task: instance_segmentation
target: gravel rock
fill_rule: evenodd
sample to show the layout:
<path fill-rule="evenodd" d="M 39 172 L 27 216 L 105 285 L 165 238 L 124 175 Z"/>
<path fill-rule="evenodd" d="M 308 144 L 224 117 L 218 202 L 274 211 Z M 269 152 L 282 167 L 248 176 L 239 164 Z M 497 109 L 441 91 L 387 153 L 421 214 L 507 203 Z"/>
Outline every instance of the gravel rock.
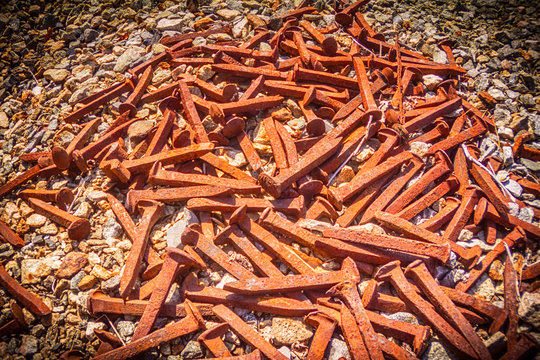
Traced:
<path fill-rule="evenodd" d="M 116 64 L 113 69 L 116 72 L 122 73 L 128 69 L 135 61 L 139 60 L 144 53 L 144 49 L 138 49 L 131 47 L 122 53 L 117 60 Z"/>
<path fill-rule="evenodd" d="M 131 321 L 120 320 L 116 325 L 119 334 L 125 339 L 125 338 L 133 335 L 135 328 L 135 324 Z"/>
<path fill-rule="evenodd" d="M 458 358 L 446 349 L 442 343 L 438 339 L 434 338 L 429 344 L 426 349 L 422 356 L 422 360 L 429 360 L 433 359 L 442 360 L 457 360 Z"/>
<path fill-rule="evenodd" d="M 493 281 L 489 278 L 488 274 L 483 274 L 476 282 L 474 286 L 471 288 L 470 292 L 481 298 L 485 299 L 487 301 L 491 301 L 491 300 L 495 294 L 495 287 Z"/>
<path fill-rule="evenodd" d="M 218 16 L 220 16 L 226 20 L 232 20 L 241 14 L 240 13 L 240 12 L 236 10 L 225 9 L 221 9 L 216 12 Z"/>
<path fill-rule="evenodd" d="M 342 358 L 349 360 L 352 360 L 346 343 L 342 340 L 333 337 L 330 342 L 326 349 L 325 358 L 332 360 L 338 360 Z"/>
<path fill-rule="evenodd" d="M 428 89 L 428 90 L 433 91 L 436 87 L 437 85 L 443 81 L 443 78 L 439 76 L 431 74 L 427 74 L 429 75 L 424 75 L 422 79 L 424 84 Z"/>
<path fill-rule="evenodd" d="M 196 223 L 200 223 L 195 213 L 184 207 L 183 216 L 180 220 L 176 221 L 172 227 L 167 230 L 166 236 L 167 246 L 172 247 L 178 247 L 181 242 L 181 236 L 185 229 L 190 225 Z"/>
<path fill-rule="evenodd" d="M 38 344 L 38 340 L 36 337 L 29 335 L 23 335 L 22 338 L 22 342 L 19 351 L 23 356 L 27 356 L 32 355 L 38 352 L 39 349 Z"/>
<path fill-rule="evenodd" d="M 77 285 L 79 289 L 84 291 L 88 290 L 92 288 L 97 284 L 98 280 L 95 276 L 91 275 L 85 275 L 78 283 Z"/>
<path fill-rule="evenodd" d="M 40 214 L 37 214 L 35 213 L 31 215 L 26 219 L 26 224 L 31 227 L 40 227 L 44 225 L 47 219 L 46 217 Z"/>
<path fill-rule="evenodd" d="M 519 305 L 518 314 L 521 320 L 529 324 L 534 327 L 537 332 L 540 328 L 540 293 L 534 293 L 524 292 L 521 298 L 521 301 Z"/>
<path fill-rule="evenodd" d="M 99 329 L 97 330 L 101 330 L 105 329 L 105 325 L 103 322 L 89 321 L 86 326 L 85 335 L 88 338 L 93 338 L 94 336 L 94 330 Z"/>
<path fill-rule="evenodd" d="M 8 128 L 9 126 L 9 119 L 6 113 L 2 111 L 0 111 L 0 128 Z"/>
<path fill-rule="evenodd" d="M 107 239 L 110 238 L 119 238 L 121 235 L 123 231 L 121 225 L 113 218 L 109 218 L 103 227 L 103 233 L 102 231 L 103 238 Z"/>
<path fill-rule="evenodd" d="M 154 121 L 146 120 L 142 120 L 136 122 L 129 126 L 127 133 L 131 141 L 133 141 L 137 142 L 141 140 L 146 137 L 146 136 L 154 126 L 155 125 Z"/>
<path fill-rule="evenodd" d="M 181 358 L 184 359 L 198 359 L 204 357 L 204 354 L 199 342 L 192 340 L 187 343 L 185 347 L 180 354 Z"/>
<path fill-rule="evenodd" d="M 115 275 L 117 276 L 113 276 L 107 280 L 101 282 L 101 289 L 104 291 L 113 291 L 119 286 L 121 277 L 119 276 L 121 275 Z"/>
<path fill-rule="evenodd" d="M 48 80 L 58 83 L 63 82 L 70 74 L 69 70 L 63 69 L 47 69 L 43 74 L 44 77 Z"/>
<path fill-rule="evenodd" d="M 21 264 L 21 284 L 34 284 L 39 283 L 42 278 L 50 274 L 52 269 L 48 263 L 42 259 L 24 259 Z"/>
<path fill-rule="evenodd" d="M 63 258 L 62 263 L 55 275 L 58 278 L 70 278 L 82 269 L 88 262 L 88 258 L 85 253 L 77 252 L 70 252 Z"/>
<path fill-rule="evenodd" d="M 301 319 L 275 317 L 272 320 L 272 333 L 275 344 L 279 346 L 282 345 L 290 345 L 297 342 L 307 343 L 313 335 L 313 333 Z"/>
<path fill-rule="evenodd" d="M 183 20 L 177 18 L 173 19 L 169 19 L 163 18 L 165 19 L 160 19 L 157 23 L 157 27 L 156 25 L 157 30 L 162 31 L 171 30 L 175 30 L 177 31 L 182 30 L 183 24 Z"/>

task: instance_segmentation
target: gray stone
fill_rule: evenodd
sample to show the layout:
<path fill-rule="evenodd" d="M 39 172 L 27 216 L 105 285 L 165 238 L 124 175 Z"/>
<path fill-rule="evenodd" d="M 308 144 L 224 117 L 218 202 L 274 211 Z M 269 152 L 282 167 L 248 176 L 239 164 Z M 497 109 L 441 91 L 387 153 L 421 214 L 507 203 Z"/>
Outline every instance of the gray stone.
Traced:
<path fill-rule="evenodd" d="M 45 261 L 41 259 L 26 259 L 21 262 L 21 284 L 32 284 L 39 283 L 42 278 L 50 274 L 52 269 L 50 265 Z"/>
<path fill-rule="evenodd" d="M 93 338 L 94 336 L 94 330 L 98 329 L 101 330 L 105 329 L 105 325 L 103 322 L 89 321 L 87 324 L 85 332 L 85 336 L 88 338 Z"/>
<path fill-rule="evenodd" d="M 515 181 L 511 179 L 504 183 L 503 182 L 504 187 L 514 196 L 516 197 L 520 197 L 523 192 L 523 188 Z"/>
<path fill-rule="evenodd" d="M 536 104 L 534 97 L 530 94 L 524 94 L 519 97 L 519 101 L 526 107 L 534 107 Z"/>
<path fill-rule="evenodd" d="M 112 291 L 114 290 L 119 286 L 121 277 L 119 276 L 121 275 L 116 275 L 101 283 L 101 289 L 105 291 Z"/>
<path fill-rule="evenodd" d="M 433 61 L 437 63 L 443 64 L 447 64 L 448 63 L 448 59 L 446 53 L 443 51 L 439 49 L 436 49 L 434 52 L 433 57 Z"/>
<path fill-rule="evenodd" d="M 113 238 L 119 238 L 121 235 L 123 230 L 122 229 L 121 225 L 113 218 L 109 218 L 103 227 L 102 235 L 104 239 Z"/>
<path fill-rule="evenodd" d="M 218 16 L 220 16 L 226 20 L 231 20 L 235 18 L 241 14 L 240 12 L 236 10 L 225 9 L 221 9 L 216 12 Z"/>
<path fill-rule="evenodd" d="M 526 207 L 524 207 L 520 209 L 518 216 L 519 219 L 526 222 L 531 223 L 532 223 L 534 216 L 534 211 L 532 208 Z"/>
<path fill-rule="evenodd" d="M 524 158 L 520 158 L 519 160 L 521 164 L 528 168 L 530 170 L 536 172 L 540 172 L 540 162 L 536 161 L 534 161 Z"/>
<path fill-rule="evenodd" d="M 329 360 L 338 360 L 342 358 L 349 360 L 352 360 L 346 343 L 339 339 L 333 337 L 330 342 L 326 349 L 325 358 Z"/>
<path fill-rule="evenodd" d="M 187 343 L 185 347 L 180 354 L 181 358 L 184 359 L 198 359 L 203 357 L 204 355 L 203 351 L 200 345 L 197 341 L 193 340 L 192 340 Z"/>
<path fill-rule="evenodd" d="M 303 321 L 301 318 L 290 318 L 274 317 L 272 320 L 272 332 L 274 345 L 290 345 L 298 342 L 306 344 L 313 335 L 313 333 Z"/>
<path fill-rule="evenodd" d="M 437 85 L 443 81 L 443 78 L 439 76 L 431 74 L 429 74 L 423 76 L 423 82 L 426 87 L 431 91 L 434 90 Z"/>
<path fill-rule="evenodd" d="M 528 117 L 528 119 L 530 126 L 533 130 L 534 134 L 538 137 L 540 137 L 540 115 L 536 114 L 530 114 Z"/>
<path fill-rule="evenodd" d="M 492 96 L 495 100 L 500 101 L 502 101 L 506 99 L 504 92 L 499 89 L 492 87 L 488 89 L 488 94 Z"/>
<path fill-rule="evenodd" d="M 429 360 L 433 359 L 442 360 L 457 360 L 458 358 L 448 351 L 442 343 L 437 339 L 433 338 L 426 349 L 422 356 L 422 360 Z"/>
<path fill-rule="evenodd" d="M 102 200 L 106 200 L 107 199 L 107 195 L 105 192 L 101 191 L 92 191 L 86 195 L 86 198 L 90 201 L 94 203 L 96 203 Z"/>
<path fill-rule="evenodd" d="M 192 46 L 205 46 L 207 43 L 207 41 L 205 37 L 202 37 L 200 36 L 193 39 Z"/>
<path fill-rule="evenodd" d="M 129 68 L 131 64 L 140 59 L 144 54 L 144 49 L 134 47 L 130 47 L 121 54 L 118 58 L 116 64 L 113 69 L 114 71 L 123 73 L 125 71 Z"/>
<path fill-rule="evenodd" d="M 514 133 L 512 129 L 507 127 L 502 126 L 504 127 L 498 127 L 498 133 L 501 138 L 507 140 L 513 140 L 514 136 Z"/>
<path fill-rule="evenodd" d="M 9 119 L 7 115 L 4 111 L 0 111 L 0 128 L 8 128 L 9 126 Z"/>
<path fill-rule="evenodd" d="M 518 314 L 521 320 L 529 324 L 534 327 L 538 331 L 540 328 L 540 293 L 532 293 L 526 292 L 522 295 L 518 310 Z"/>
<path fill-rule="evenodd" d="M 79 271 L 75 276 L 71 278 L 70 283 L 70 289 L 76 291 L 74 290 L 79 290 L 79 286 L 78 285 L 81 280 L 86 276 L 86 273 L 83 271 Z"/>
<path fill-rule="evenodd" d="M 505 167 L 508 167 L 513 165 L 514 164 L 513 151 L 511 146 L 502 146 L 503 163 Z"/>
<path fill-rule="evenodd" d="M 99 35 L 99 32 L 93 29 L 89 28 L 90 29 L 86 29 L 83 33 L 83 40 L 88 43 L 92 42 L 92 41 L 96 40 Z"/>
<path fill-rule="evenodd" d="M 46 222 L 47 218 L 44 216 L 40 214 L 35 213 L 31 215 L 26 219 L 26 224 L 31 227 L 39 227 L 43 226 Z"/>
<path fill-rule="evenodd" d="M 494 120 L 495 120 L 496 126 L 501 127 L 509 124 L 511 120 L 511 115 L 510 111 L 507 110 L 502 108 L 497 108 L 499 109 L 495 109 L 493 116 Z"/>
<path fill-rule="evenodd" d="M 116 326 L 119 333 L 123 338 L 133 335 L 135 327 L 134 323 L 132 321 L 120 320 L 118 322 Z"/>
<path fill-rule="evenodd" d="M 488 76 L 485 74 L 478 74 L 480 75 L 476 77 L 474 83 L 476 92 L 477 91 L 486 91 L 490 84 L 490 80 Z"/>
<path fill-rule="evenodd" d="M 156 122 L 149 120 L 142 120 L 134 123 L 129 126 L 127 133 L 131 141 L 137 142 L 145 138 L 146 136 L 154 126 Z"/>
<path fill-rule="evenodd" d="M 463 269 L 455 268 L 457 269 L 453 269 L 441 280 L 441 285 L 454 288 L 457 283 L 464 278 L 465 274 L 465 270 Z"/>
<path fill-rule="evenodd" d="M 26 356 L 34 354 L 38 352 L 38 342 L 37 338 L 31 335 L 23 335 L 21 345 L 19 351 L 22 355 Z"/>
<path fill-rule="evenodd" d="M 395 312 L 397 313 L 389 314 L 384 314 L 382 315 L 390 319 L 409 323 L 414 324 L 418 324 L 418 320 L 413 314 L 406 312 Z"/>
<path fill-rule="evenodd" d="M 58 83 L 64 81 L 70 74 L 69 70 L 63 69 L 47 69 L 43 74 L 44 78 Z"/>
<path fill-rule="evenodd" d="M 200 223 L 195 213 L 184 207 L 183 217 L 175 223 L 172 227 L 168 229 L 166 234 L 167 246 L 172 247 L 178 247 L 181 242 L 181 236 L 185 229 L 190 225 L 196 223 Z"/>
<path fill-rule="evenodd" d="M 157 30 L 163 31 L 168 30 L 174 30 L 178 31 L 182 30 L 183 24 L 182 26 L 183 20 L 178 18 L 174 19 L 170 19 L 164 18 L 158 21 L 156 26 Z"/>
<path fill-rule="evenodd" d="M 487 274 L 483 274 L 476 282 L 474 286 L 471 288 L 470 292 L 488 301 L 492 301 L 491 300 L 495 294 L 495 287 L 492 280 Z"/>

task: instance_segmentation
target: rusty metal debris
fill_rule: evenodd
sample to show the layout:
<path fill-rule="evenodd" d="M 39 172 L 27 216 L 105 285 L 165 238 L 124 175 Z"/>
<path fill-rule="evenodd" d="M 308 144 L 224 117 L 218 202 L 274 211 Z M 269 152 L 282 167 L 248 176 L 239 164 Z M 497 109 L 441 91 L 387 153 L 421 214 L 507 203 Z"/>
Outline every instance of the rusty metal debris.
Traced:
<path fill-rule="evenodd" d="M 118 294 L 112 297 L 95 290 L 87 299 L 90 314 L 121 314 L 141 317 L 130 343 L 122 345 L 116 336 L 95 330 L 102 343 L 95 359 L 125 359 L 191 332 L 218 359 L 287 359 L 270 343 L 232 311 L 232 307 L 281 316 L 304 316 L 304 323 L 317 328 L 304 357 L 310 360 L 322 360 L 334 333 L 341 331 L 353 359 L 411 359 L 423 354 L 433 330 L 448 349 L 461 358 L 489 359 L 493 357 L 473 326 L 485 326 L 490 335 L 502 329 L 508 318 L 506 359 L 530 353 L 538 346 L 530 336 L 518 333 L 519 277 L 508 257 L 504 272 L 504 310 L 467 292 L 508 247 L 528 246 L 527 239 L 540 239 L 540 229 L 509 212 L 527 205 L 514 199 L 494 175 L 502 161 L 495 157 L 479 157 L 478 141 L 494 130 L 494 122 L 458 95 L 459 84 L 466 71 L 456 65 L 448 40 L 438 43 L 449 59 L 449 65 L 435 63 L 373 31 L 360 12 L 368 0 L 357 1 L 346 7 L 336 1 L 335 24 L 320 30 L 302 16 L 317 11 L 304 5 L 282 16 L 284 23 L 275 33 L 260 27 L 248 41 L 193 46 L 193 38 L 230 31 L 229 26 L 167 37 L 161 41 L 167 50 L 130 70 L 129 78 L 80 101 L 82 105 L 63 119 L 65 123 L 81 123 L 80 130 L 68 146 L 20 157 L 37 164 L 0 188 L 0 197 L 37 178 L 59 174 L 75 175 L 99 168 L 104 175 L 109 206 L 132 243 L 121 276 Z M 70 240 L 84 240 L 92 231 L 92 219 L 79 218 L 70 213 L 75 196 L 70 188 L 51 190 L 29 187 L 16 194 L 37 212 L 66 228 Z M 154 248 L 150 235 L 156 224 L 171 215 L 164 204 L 178 203 L 199 215 L 200 224 L 190 224 L 179 238 L 180 248 Z M 123 140 L 130 126 L 136 123 L 141 105 L 158 102 L 162 118 L 141 142 L 128 149 Z M 43 316 L 51 312 L 45 304 L 16 281 L 0 265 L 0 285 L 31 312 Z M 156 89 L 149 85 L 159 64 L 175 67 L 183 65 L 216 73 L 207 79 L 180 72 L 174 82 Z M 469 273 L 452 288 L 439 285 L 432 274 L 435 266 L 449 264 L 455 257 Z M 213 265 L 237 279 L 218 287 L 200 283 L 195 272 Z M 103 118 L 86 118 L 120 96 L 121 106 L 114 122 L 102 132 Z M 227 331 L 234 332 L 255 351 L 235 357 L 222 338 Z M 462 233 L 484 230 L 486 244 L 495 246 L 483 257 L 483 248 L 460 243 Z M 519 135 L 513 149 L 514 155 L 538 161 L 538 150 L 526 144 L 529 135 Z M 12 303 L 13 320 L 0 328 L 2 334 L 25 330 L 26 323 L 19 307 Z M 376 312 L 414 312 L 426 325 L 414 325 L 388 318 Z M 423 76 L 432 74 L 445 77 L 430 99 L 420 100 L 424 92 Z M 21 248 L 25 243 L 8 225 L 0 221 L 0 239 Z M 508 176 L 530 194 L 540 195 L 540 184 L 514 173 Z M 292 110 L 305 116 L 305 131 L 294 129 L 283 121 Z M 174 282 L 182 283 L 183 303 L 165 302 Z M 538 279 L 540 265 L 530 263 L 521 274 L 522 282 Z M 353 40 L 350 48 L 342 46 L 331 33 L 340 31 Z M 158 316 L 184 318 L 154 330 Z M 221 319 L 222 323 L 207 330 L 203 316 Z M 342 270 L 328 270 L 321 263 L 340 262 Z M 364 275 L 372 278 L 361 294 L 358 285 Z M 399 296 L 380 291 L 389 282 Z M 273 46 L 272 50 L 257 50 L 264 40 Z M 238 261 L 232 254 L 241 254 L 245 261 Z M 228 160 L 242 154 L 244 161 Z M 299 106 L 289 111 L 290 102 Z M 500 231 L 506 235 L 497 243 Z"/>

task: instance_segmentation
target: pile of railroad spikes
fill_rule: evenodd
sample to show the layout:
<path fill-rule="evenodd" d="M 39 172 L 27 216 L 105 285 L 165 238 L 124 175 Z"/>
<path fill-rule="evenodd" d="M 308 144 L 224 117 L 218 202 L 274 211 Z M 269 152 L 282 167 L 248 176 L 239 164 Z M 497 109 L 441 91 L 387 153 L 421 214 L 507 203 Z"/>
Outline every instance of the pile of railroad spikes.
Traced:
<path fill-rule="evenodd" d="M 118 298 L 94 290 L 88 301 L 89 312 L 141 316 L 132 340 L 124 345 L 113 333 L 95 331 L 102 342 L 95 359 L 125 359 L 179 337 L 203 331 L 197 338 L 217 358 L 233 358 L 221 338 L 229 330 L 256 350 L 234 359 L 287 359 L 230 309 L 234 307 L 283 316 L 303 316 L 306 323 L 317 328 L 305 359 L 322 359 L 334 332 L 340 331 L 347 342 L 352 359 L 411 359 L 422 354 L 433 332 L 453 354 L 466 359 L 521 359 L 536 351 L 538 345 L 530 335 L 518 333 L 518 297 L 521 290 L 535 288 L 529 281 L 538 278 L 539 264 L 516 270 L 509 250 L 530 245 L 540 237 L 540 228 L 510 214 L 510 203 L 527 206 L 512 196 L 494 176 L 503 162 L 494 156 L 482 157 L 475 144 L 495 128 L 492 120 L 459 96 L 457 89 L 465 71 L 455 64 L 449 42 L 438 44 L 447 54 L 449 65 L 438 64 L 397 44 L 391 44 L 370 28 L 359 10 L 368 1 L 362 0 L 338 11 L 333 25 L 318 30 L 301 18 L 317 9 L 303 6 L 282 16 L 284 25 L 275 32 L 259 27 L 252 38 L 242 43 L 191 45 L 194 38 L 230 30 L 227 25 L 162 39 L 168 50 L 131 69 L 125 80 L 84 99 L 63 122 L 81 124 L 80 132 L 66 148 L 54 147 L 50 152 L 24 154 L 21 159 L 38 164 L 0 188 L 2 196 L 38 177 L 50 177 L 63 172 L 74 175 L 99 167 L 110 181 L 105 185 L 109 203 L 132 245 L 122 273 Z M 70 189 L 54 190 L 25 189 L 18 193 L 35 211 L 64 226 L 70 239 L 82 241 L 92 232 L 91 222 L 68 213 L 74 197 Z M 164 216 L 162 203 L 180 203 L 199 215 L 200 223 L 189 226 L 182 236 L 182 249 L 169 247 L 161 256 L 149 245 L 150 230 Z M 504 310 L 467 293 L 496 258 L 504 255 Z M 141 105 L 158 102 L 163 118 L 144 140 L 128 153 L 123 140 Z M 212 67 L 213 83 L 185 73 L 179 75 L 179 80 L 148 92 L 154 68 L 165 62 L 171 66 Z M 0 267 L 0 285 L 33 313 L 44 316 L 51 310 Z M 381 141 L 377 150 L 363 162 L 350 182 L 333 186 L 337 174 L 372 137 Z M 308 125 L 300 135 L 282 124 L 273 111 L 283 105 L 286 97 L 296 100 Z M 447 264 L 453 252 L 469 274 L 453 288 L 441 286 L 432 274 L 437 266 Z M 96 136 L 101 117 L 85 122 L 86 116 L 128 93 L 118 116 L 103 133 Z M 219 288 L 199 284 L 196 273 L 212 262 L 238 280 Z M 486 243 L 495 247 L 483 257 L 480 246 L 467 248 L 455 243 L 464 228 L 474 233 L 484 230 Z M 264 128 L 274 159 L 261 155 L 253 143 L 253 118 Z M 240 148 L 249 164 L 243 168 L 234 167 L 217 154 L 225 146 Z M 422 75 L 435 74 L 446 78 L 435 89 L 437 95 L 425 100 Z M 377 312 L 413 312 L 425 325 L 416 325 L 386 318 Z M 521 136 L 514 146 L 515 155 L 538 160 L 538 151 L 524 144 L 529 138 Z M 0 330 L 3 335 L 26 328 L 18 305 L 12 306 L 15 319 Z M 183 304 L 165 303 L 168 292 L 175 281 L 182 283 Z M 1 239 L 20 247 L 25 243 L 7 226 L 0 222 Z M 253 271 L 232 260 L 222 248 L 229 245 L 250 261 Z M 528 193 L 539 195 L 540 187 L 535 181 L 510 174 Z M 487 328 L 489 334 L 506 332 L 488 347 L 475 330 L 476 326 Z M 345 30 L 352 42 L 348 51 L 341 50 L 332 34 Z M 341 271 L 325 271 L 321 259 L 341 261 Z M 157 316 L 180 318 L 159 329 L 153 329 Z M 361 224 L 376 223 L 393 235 L 370 232 Z M 419 221 L 424 210 L 436 204 L 439 210 L 430 219 Z M 221 320 L 222 324 L 206 330 L 203 316 Z M 383 282 L 390 282 L 398 296 L 378 291 Z M 207 115 L 218 126 L 208 133 L 201 118 Z M 361 295 L 357 285 L 365 276 L 372 277 Z M 261 42 L 268 42 L 273 50 L 256 50 Z M 281 263 L 289 269 L 287 277 L 278 267 Z M 142 286 L 135 288 L 137 278 L 145 279 Z M 497 231 L 507 234 L 497 242 Z M 132 218 L 139 214 L 138 225 Z"/>

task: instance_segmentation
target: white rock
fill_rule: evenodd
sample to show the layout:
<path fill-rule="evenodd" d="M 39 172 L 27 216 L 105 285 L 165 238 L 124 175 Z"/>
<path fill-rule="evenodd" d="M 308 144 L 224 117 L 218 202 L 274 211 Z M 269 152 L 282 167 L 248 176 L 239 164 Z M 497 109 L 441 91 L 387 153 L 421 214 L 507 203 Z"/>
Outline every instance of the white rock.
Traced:
<path fill-rule="evenodd" d="M 514 138 L 514 133 L 512 129 L 507 127 L 499 127 L 498 129 L 498 133 L 500 137 L 504 139 L 511 140 Z"/>
<path fill-rule="evenodd" d="M 242 167 L 246 165 L 247 165 L 247 161 L 243 152 L 235 149 L 231 149 L 233 150 L 228 150 L 226 153 L 228 158 L 231 160 L 227 161 L 233 166 L 238 167 Z"/>
<path fill-rule="evenodd" d="M 233 276 L 227 273 L 222 277 L 222 278 L 220 282 L 215 286 L 216 288 L 223 289 L 225 284 L 237 281 Z"/>
<path fill-rule="evenodd" d="M 384 314 L 382 315 L 390 319 L 409 323 L 418 325 L 419 324 L 418 320 L 413 314 L 406 312 L 395 312 L 397 313 L 388 314 Z"/>
<path fill-rule="evenodd" d="M 410 151 L 415 154 L 421 157 L 423 157 L 427 152 L 432 145 L 430 144 L 418 141 L 413 141 L 415 142 L 410 143 L 411 150 Z"/>
<path fill-rule="evenodd" d="M 521 320 L 529 324 L 534 327 L 537 331 L 540 330 L 540 293 L 532 293 L 526 292 L 521 296 L 521 301 L 519 305 L 518 314 Z"/>
<path fill-rule="evenodd" d="M 220 16 L 226 20 L 231 20 L 240 15 L 241 14 L 240 12 L 236 10 L 226 9 L 221 9 L 216 12 L 218 16 Z"/>
<path fill-rule="evenodd" d="M 32 284 L 39 283 L 42 277 L 44 277 L 50 274 L 52 269 L 46 262 L 39 259 L 26 259 L 21 262 L 21 284 Z"/>
<path fill-rule="evenodd" d="M 89 321 L 88 321 L 85 333 L 85 336 L 88 338 L 93 338 L 94 336 L 94 330 L 98 329 L 100 330 L 105 329 L 105 324 L 101 322 Z"/>
<path fill-rule="evenodd" d="M 514 196 L 516 197 L 520 197 L 522 195 L 523 191 L 523 189 L 521 185 L 514 180 L 510 179 L 505 183 L 503 183 L 504 187 Z"/>
<path fill-rule="evenodd" d="M 322 232 L 327 228 L 332 227 L 332 225 L 326 222 L 310 219 L 302 219 L 297 222 L 297 225 L 306 229 L 314 231 Z"/>
<path fill-rule="evenodd" d="M 495 100 L 500 101 L 502 101 L 506 99 L 504 92 L 496 88 L 493 87 L 487 90 L 488 94 L 492 96 Z"/>
<path fill-rule="evenodd" d="M 133 141 L 139 141 L 143 139 L 150 131 L 154 126 L 155 125 L 154 121 L 150 120 L 140 120 L 142 121 L 137 121 L 130 125 L 127 132 L 129 138 Z"/>
<path fill-rule="evenodd" d="M 119 320 L 116 326 L 119 333 L 123 338 L 133 335 L 135 328 L 135 324 L 131 321 Z"/>
<path fill-rule="evenodd" d="M 232 29 L 232 33 L 234 38 L 238 38 L 242 36 L 242 32 L 243 30 L 246 26 L 248 22 L 247 18 L 244 18 L 238 22 L 234 25 Z"/>
<path fill-rule="evenodd" d="M 109 218 L 103 227 L 102 235 L 104 239 L 113 238 L 119 238 L 123 231 L 121 225 L 113 218 Z"/>
<path fill-rule="evenodd" d="M 519 219 L 526 222 L 531 223 L 532 223 L 534 216 L 534 211 L 532 208 L 528 207 L 524 207 L 520 209 L 518 216 Z"/>
<path fill-rule="evenodd" d="M 200 68 L 197 72 L 197 77 L 202 80 L 205 81 L 207 81 L 215 75 L 215 72 L 211 70 L 211 65 L 204 65 L 200 67 Z"/>
<path fill-rule="evenodd" d="M 74 214 L 75 216 L 85 218 L 89 218 L 92 212 L 92 206 L 87 202 L 82 202 L 76 210 Z"/>
<path fill-rule="evenodd" d="M 378 235 L 384 235 L 386 234 L 385 230 L 381 227 L 375 224 L 371 223 L 367 223 L 365 224 L 352 226 L 348 227 L 352 230 L 358 230 L 366 232 L 371 234 Z"/>
<path fill-rule="evenodd" d="M 70 74 L 69 70 L 63 69 L 49 69 L 45 71 L 44 70 L 43 76 L 48 80 L 50 80 L 57 83 L 64 81 Z"/>
<path fill-rule="evenodd" d="M 26 224 L 31 227 L 40 227 L 44 225 L 47 219 L 46 217 L 40 214 L 35 213 L 31 215 L 26 219 Z"/>
<path fill-rule="evenodd" d="M 130 47 L 119 56 L 117 60 L 116 64 L 113 70 L 117 72 L 121 72 L 122 73 L 128 69 L 132 63 L 138 59 L 145 54 L 145 50 L 143 48 L 135 47 Z"/>
<path fill-rule="evenodd" d="M 291 359 L 291 350 L 286 346 L 281 346 L 281 347 L 277 349 L 282 355 L 289 359 Z"/>
<path fill-rule="evenodd" d="M 346 343 L 343 341 L 336 338 L 332 338 L 327 348 L 326 355 L 329 360 L 338 360 L 342 358 L 349 360 L 352 360 Z"/>
<path fill-rule="evenodd" d="M 443 346 L 439 340 L 435 338 L 433 338 L 427 347 L 425 351 L 422 356 L 422 360 L 428 360 L 432 359 L 443 360 L 452 360 L 457 359 L 452 353 L 447 350 L 445 346 Z"/>
<path fill-rule="evenodd" d="M 9 119 L 6 113 L 2 111 L 0 111 L 0 128 L 8 128 L 9 126 Z"/>
<path fill-rule="evenodd" d="M 107 199 L 107 195 L 105 192 L 101 191 L 90 191 L 86 196 L 86 198 L 90 201 L 94 203 L 96 203 L 102 200 L 106 200 Z"/>
<path fill-rule="evenodd" d="M 473 238 L 474 234 L 469 230 L 465 229 L 462 229 L 458 237 L 458 241 L 462 241 L 464 242 L 469 241 Z"/>
<path fill-rule="evenodd" d="M 495 294 L 495 288 L 492 280 L 487 274 L 483 274 L 477 281 L 474 285 L 469 292 L 474 294 L 484 299 L 489 302 Z"/>
<path fill-rule="evenodd" d="M 182 30 L 183 25 L 182 24 L 183 20 L 178 18 L 174 19 L 170 19 L 164 18 L 159 20 L 156 26 L 157 30 L 164 31 L 169 30 L 173 30 L 177 31 Z"/>
<path fill-rule="evenodd" d="M 194 223 L 200 223 L 195 213 L 184 207 L 183 216 L 180 220 L 176 221 L 172 227 L 167 230 L 166 235 L 167 246 L 172 247 L 178 247 L 181 242 L 181 236 L 185 229 L 190 225 Z"/>
<path fill-rule="evenodd" d="M 443 78 L 439 76 L 431 74 L 429 74 L 423 76 L 423 82 L 426 87 L 431 91 L 433 91 L 436 87 L 437 85 L 443 81 Z"/>
<path fill-rule="evenodd" d="M 274 339 L 274 344 L 278 345 L 290 345 L 297 342 L 306 343 L 313 336 L 313 332 L 308 327 L 300 318 L 290 318 L 274 317 L 272 320 L 272 332 Z"/>
<path fill-rule="evenodd" d="M 448 64 L 448 60 L 447 56 L 445 52 L 437 48 L 434 52 L 433 57 L 433 61 L 437 63 L 444 64 Z"/>

